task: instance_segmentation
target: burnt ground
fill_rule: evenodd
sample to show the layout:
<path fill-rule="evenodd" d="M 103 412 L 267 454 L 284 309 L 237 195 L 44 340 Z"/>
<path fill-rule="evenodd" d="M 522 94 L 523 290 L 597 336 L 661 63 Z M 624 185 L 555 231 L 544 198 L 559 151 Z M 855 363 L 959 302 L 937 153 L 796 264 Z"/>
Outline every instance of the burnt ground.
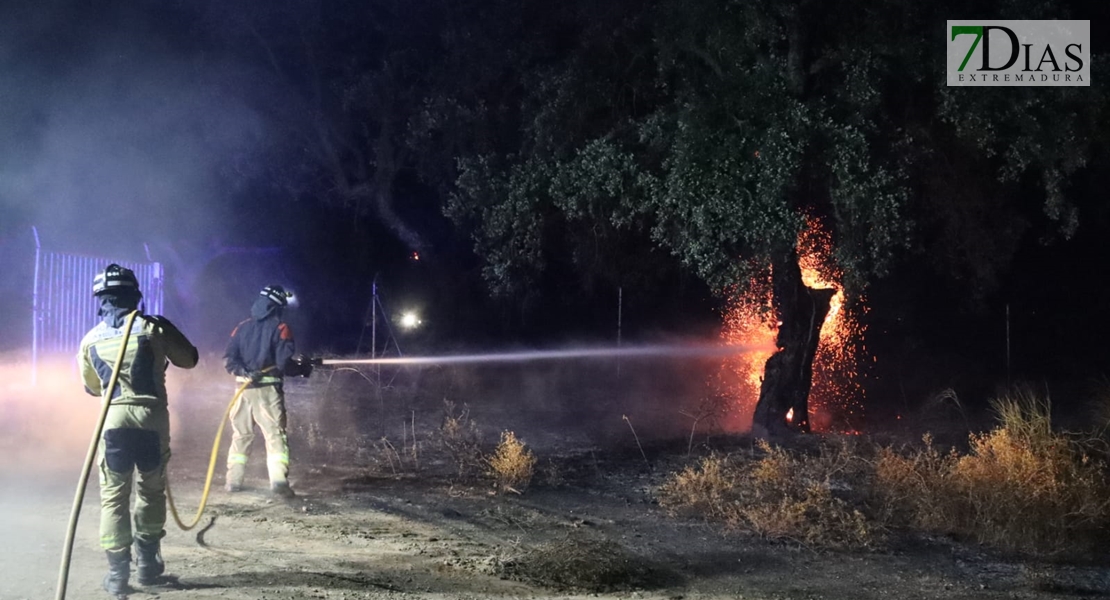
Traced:
<path fill-rule="evenodd" d="M 655 492 L 665 477 L 708 450 L 748 449 L 752 442 L 742 437 L 688 435 L 691 420 L 673 398 L 698 394 L 692 377 L 669 378 L 653 367 L 638 371 L 626 366 L 619 387 L 595 368 L 457 369 L 384 374 L 380 386 L 373 371 L 318 372 L 312 379 L 292 381 L 288 389 L 295 500 L 277 501 L 267 493 L 261 447 L 256 448 L 247 480 L 258 487 L 232 496 L 222 490 L 222 453 L 205 518 L 199 528 L 184 533 L 171 522 L 162 548 L 169 568 L 164 586 L 136 589 L 131 598 L 265 600 L 388 598 L 851 598 L 1057 598 L 1110 596 L 1110 573 L 1105 568 L 1031 565 L 943 539 L 907 539 L 872 551 L 833 552 L 758 537 L 668 513 L 658 505 Z M 53 598 L 73 486 L 96 412 L 85 400 L 66 399 L 72 409 L 60 434 L 46 433 L 28 423 L 40 422 L 45 410 L 37 404 L 10 404 L 6 410 L 0 478 L 0 522 L 7 542 L 0 547 L 0 600 Z M 212 437 L 233 387 L 227 378 L 209 369 L 177 379 L 171 402 L 175 421 L 171 484 L 183 518 L 190 521 L 200 497 Z M 456 416 L 465 404 L 488 453 L 501 430 L 515 430 L 540 458 L 536 478 L 524 493 L 498 493 L 481 474 L 460 477 L 454 455 L 444 449 L 441 430 L 446 400 L 455 402 Z M 88 489 L 74 551 L 67 597 L 76 600 L 107 597 L 98 587 L 106 564 L 96 544 L 97 504 L 95 481 Z M 198 537 L 211 516 L 215 522 Z"/>

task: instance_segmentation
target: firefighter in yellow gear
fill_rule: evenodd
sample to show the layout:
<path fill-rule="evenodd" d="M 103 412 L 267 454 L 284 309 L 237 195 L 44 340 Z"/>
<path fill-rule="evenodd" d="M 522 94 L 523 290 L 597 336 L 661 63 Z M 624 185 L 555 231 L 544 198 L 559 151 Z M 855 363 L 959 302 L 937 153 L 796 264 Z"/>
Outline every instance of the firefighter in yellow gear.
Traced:
<path fill-rule="evenodd" d="M 101 501 L 100 542 L 108 557 L 109 571 L 102 583 L 106 591 L 117 596 L 128 593 L 132 543 L 136 546 L 138 582 L 142 585 L 155 584 L 165 568 L 159 549 L 166 519 L 165 472 L 170 455 L 169 422 L 165 376 L 168 363 L 183 368 L 193 368 L 198 362 L 198 349 L 165 317 L 140 314 L 134 320 L 120 363 L 117 385 L 112 394 L 99 447 L 99 477 Z M 86 391 L 94 396 L 102 396 L 116 366 L 128 316 L 137 310 L 142 297 L 136 277 L 130 269 L 111 264 L 94 278 L 93 293 L 100 301 L 99 315 L 102 321 L 84 336 L 77 357 Z M 132 487 L 137 480 L 137 492 L 133 516 L 130 505 Z"/>
<path fill-rule="evenodd" d="M 272 285 L 262 289 L 251 310 L 251 317 L 238 324 L 233 330 L 225 352 L 225 368 L 239 384 L 248 383 L 236 404 L 232 407 L 230 417 L 233 433 L 227 459 L 226 491 L 233 493 L 242 490 L 248 458 L 254 437 L 254 424 L 258 425 L 265 442 L 270 489 L 276 495 L 287 498 L 296 496 L 288 482 L 289 450 L 286 431 L 287 421 L 283 382 L 286 375 L 308 375 L 300 362 L 294 360 L 295 346 L 292 331 L 283 319 L 283 312 L 292 296 L 282 286 Z"/>

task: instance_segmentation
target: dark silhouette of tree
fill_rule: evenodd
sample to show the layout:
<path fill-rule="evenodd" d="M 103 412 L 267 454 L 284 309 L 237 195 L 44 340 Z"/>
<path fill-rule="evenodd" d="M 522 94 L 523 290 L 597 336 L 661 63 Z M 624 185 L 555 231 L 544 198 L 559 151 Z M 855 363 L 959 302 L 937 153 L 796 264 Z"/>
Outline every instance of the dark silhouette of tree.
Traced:
<path fill-rule="evenodd" d="M 371 215 L 411 251 L 428 254 L 434 248 L 421 230 L 412 224 L 405 208 L 413 199 L 399 192 L 401 178 L 418 162 L 410 124 L 421 115 L 438 63 L 444 52 L 442 35 L 446 16 L 439 9 L 444 2 L 376 0 L 372 2 L 310 0 L 303 2 L 278 2 L 251 6 L 211 3 L 207 15 L 234 55 L 253 64 L 255 81 L 241 82 L 276 133 L 271 140 L 284 151 L 272 173 L 275 188 L 296 197 L 307 196 L 348 209 L 355 215 Z"/>

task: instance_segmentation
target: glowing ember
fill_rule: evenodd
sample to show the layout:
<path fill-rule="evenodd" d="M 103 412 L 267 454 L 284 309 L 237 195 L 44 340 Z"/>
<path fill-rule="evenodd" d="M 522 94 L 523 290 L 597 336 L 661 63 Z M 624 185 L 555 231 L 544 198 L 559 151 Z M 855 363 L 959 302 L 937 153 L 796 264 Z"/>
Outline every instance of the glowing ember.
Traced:
<path fill-rule="evenodd" d="M 862 350 L 863 327 L 858 317 L 864 310 L 862 298 L 851 304 L 846 304 L 842 281 L 842 272 L 833 260 L 831 236 L 817 219 L 807 219 L 806 227 L 799 236 L 797 246 L 803 282 L 810 288 L 833 288 L 837 290 L 830 303 L 830 309 L 822 326 L 813 367 L 813 381 L 810 397 L 810 424 L 813 431 L 831 430 L 850 431 L 855 417 L 860 414 L 863 391 L 859 381 L 858 365 Z M 722 335 L 726 342 L 773 346 L 779 324 L 775 319 L 772 303 L 771 281 L 769 273 L 751 280 L 742 293 L 734 293 L 724 317 Z M 761 386 L 764 366 L 771 353 L 767 351 L 748 354 L 730 361 L 722 382 L 728 394 L 735 398 L 738 416 L 729 426 L 740 430 L 749 428 Z M 792 410 L 787 416 L 788 422 L 793 422 Z"/>

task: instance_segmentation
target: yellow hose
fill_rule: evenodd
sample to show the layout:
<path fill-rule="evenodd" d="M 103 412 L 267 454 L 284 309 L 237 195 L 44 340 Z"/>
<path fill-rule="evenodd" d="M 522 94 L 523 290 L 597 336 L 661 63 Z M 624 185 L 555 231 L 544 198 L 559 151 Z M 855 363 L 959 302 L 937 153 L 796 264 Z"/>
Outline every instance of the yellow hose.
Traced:
<path fill-rule="evenodd" d="M 108 385 L 105 389 L 102 404 L 102 410 L 88 450 L 72 508 L 63 553 L 63 557 L 58 580 L 56 600 L 64 600 L 65 596 L 76 528 L 88 478 L 91 471 L 111 402 L 111 397 L 118 382 L 119 373 L 134 320 L 139 313 L 135 311 L 128 316 L 125 324 L 123 338 Z M 166 493 L 169 506 L 175 522 L 182 530 L 187 531 L 195 527 L 202 517 L 210 491 L 223 430 L 233 408 L 251 382 L 247 380 L 238 388 L 228 405 L 222 418 L 214 440 L 204 487 L 199 507 L 192 523 L 186 525 L 181 519 L 174 503 L 169 484 L 167 464 Z M 268 367 L 261 372 L 270 371 L 274 367 Z"/>
<path fill-rule="evenodd" d="M 181 519 L 174 502 L 169 483 L 168 473 L 166 483 L 166 494 L 171 513 L 179 528 L 186 532 L 192 529 L 200 522 L 207 503 L 218 455 L 223 430 L 233 408 L 252 381 L 247 380 L 237 389 L 226 409 L 222 418 L 213 443 L 207 474 L 200 503 L 193 521 L 187 525 Z"/>
<path fill-rule="evenodd" d="M 56 597 L 57 600 L 64 600 L 66 593 L 67 582 L 76 528 L 78 521 L 88 479 L 97 451 L 111 402 L 112 395 L 118 382 L 119 372 L 122 363 L 134 320 L 139 313 L 134 310 L 126 319 L 123 337 L 108 385 L 103 392 L 102 407 L 98 422 L 91 440 L 75 495 L 68 526 L 59 575 Z"/>

